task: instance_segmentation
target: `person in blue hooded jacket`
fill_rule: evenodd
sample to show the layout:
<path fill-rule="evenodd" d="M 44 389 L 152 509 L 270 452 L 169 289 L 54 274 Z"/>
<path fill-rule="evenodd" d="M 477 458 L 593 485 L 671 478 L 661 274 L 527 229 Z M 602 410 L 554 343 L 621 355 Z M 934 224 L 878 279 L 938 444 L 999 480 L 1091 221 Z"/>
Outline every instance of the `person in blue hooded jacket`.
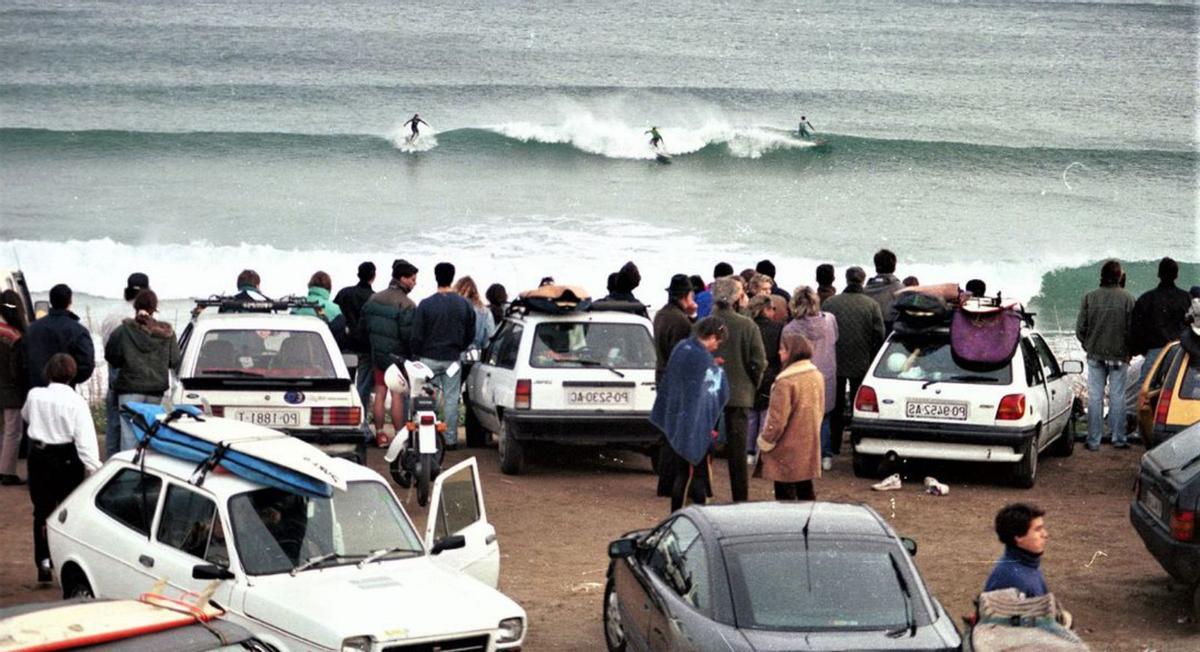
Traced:
<path fill-rule="evenodd" d="M 697 323 L 694 335 L 678 343 L 673 350 L 657 390 L 657 395 L 649 420 L 664 433 L 669 449 L 662 462 L 671 468 L 673 480 L 671 496 L 671 512 L 681 509 L 687 496 L 696 504 L 705 504 L 708 494 L 709 474 L 709 453 L 713 443 L 713 432 L 729 398 L 729 385 L 722 368 L 716 364 L 712 354 L 719 348 L 726 335 L 726 326 L 719 319 L 707 318 Z"/>
<path fill-rule="evenodd" d="M 302 315 L 319 316 L 327 323 L 340 350 L 349 347 L 349 334 L 345 318 L 339 305 L 331 299 L 331 293 L 332 281 L 330 275 L 322 271 L 318 271 L 312 275 L 308 284 L 307 300 L 317 305 L 317 309 L 309 308 L 299 308 L 292 310 L 293 314 Z"/>

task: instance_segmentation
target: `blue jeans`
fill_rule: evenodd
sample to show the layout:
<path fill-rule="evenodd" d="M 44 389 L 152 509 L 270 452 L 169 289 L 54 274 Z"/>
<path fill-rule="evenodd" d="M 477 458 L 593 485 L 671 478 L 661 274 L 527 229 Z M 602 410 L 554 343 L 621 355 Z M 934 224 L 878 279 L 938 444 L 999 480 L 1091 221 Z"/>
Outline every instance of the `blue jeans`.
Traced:
<path fill-rule="evenodd" d="M 747 434 L 747 449 L 748 453 L 754 453 L 757 449 L 757 438 L 765 426 L 768 412 L 767 409 L 758 410 L 748 409 L 749 416 Z"/>
<path fill-rule="evenodd" d="M 359 362 L 356 370 L 355 381 L 356 388 L 365 411 L 369 412 L 371 404 L 371 396 L 374 380 L 374 366 L 369 355 L 360 355 Z"/>
<path fill-rule="evenodd" d="M 453 376 L 446 375 L 446 370 L 458 361 L 442 361 L 425 358 L 421 358 L 421 362 L 432 370 L 435 375 L 434 382 L 441 391 L 444 404 L 444 421 L 447 426 L 445 437 L 446 445 L 456 445 L 458 433 L 458 408 L 461 394 L 462 368 Z"/>
<path fill-rule="evenodd" d="M 132 426 L 123 418 L 120 422 L 120 450 L 130 450 L 136 448 L 138 442 Z M 162 399 L 162 395 L 149 395 L 128 393 L 130 394 L 121 394 L 116 398 L 121 405 L 132 402 L 156 404 L 161 404 Z"/>
<path fill-rule="evenodd" d="M 115 390 L 115 383 L 120 369 L 109 367 L 108 372 L 108 389 L 105 400 L 106 410 L 105 451 L 105 459 L 110 458 L 121 450 L 121 435 L 122 431 L 121 418 L 119 414 L 118 396 Z"/>
<path fill-rule="evenodd" d="M 1109 403 L 1108 423 L 1113 445 L 1126 443 L 1125 420 L 1125 389 L 1128 363 L 1122 360 L 1106 360 L 1095 358 L 1089 356 L 1087 360 L 1088 372 L 1088 425 L 1087 446 L 1091 449 L 1099 448 L 1103 434 L 1103 409 L 1106 383 L 1108 387 Z"/>
<path fill-rule="evenodd" d="M 822 458 L 831 458 L 835 457 L 831 443 L 831 419 L 832 411 L 823 416 L 820 428 L 820 434 L 821 454 Z"/>
<path fill-rule="evenodd" d="M 1152 348 L 1146 351 L 1138 380 L 1139 392 L 1141 387 L 1148 375 L 1153 364 L 1164 347 L 1158 347 L 1156 348 Z"/>

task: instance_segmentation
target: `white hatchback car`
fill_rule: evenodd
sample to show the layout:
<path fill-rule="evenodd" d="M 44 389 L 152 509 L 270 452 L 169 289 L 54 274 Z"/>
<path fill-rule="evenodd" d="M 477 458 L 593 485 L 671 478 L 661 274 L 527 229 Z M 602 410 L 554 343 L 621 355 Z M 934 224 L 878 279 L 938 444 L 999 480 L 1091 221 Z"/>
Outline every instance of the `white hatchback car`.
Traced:
<path fill-rule="evenodd" d="M 170 399 L 174 405 L 209 405 L 213 415 L 280 430 L 318 446 L 328 454 L 351 458 L 366 463 L 366 437 L 363 407 L 344 359 L 326 323 L 318 317 L 264 312 L 218 312 L 205 310 L 191 320 L 180 336 L 181 364 L 172 376 Z"/>
<path fill-rule="evenodd" d="M 436 481 L 430 519 L 423 541 L 385 480 L 370 469 L 340 458 L 331 460 L 332 470 L 346 479 L 347 491 L 335 490 L 332 498 L 311 498 L 260 485 L 227 473 L 209 473 L 200 486 L 190 483 L 197 465 L 152 452 L 137 466 L 130 450 L 114 457 L 76 489 L 48 520 L 49 549 L 65 597 L 136 598 L 163 577 L 176 590 L 200 592 L 215 579 L 221 581 L 212 599 L 229 619 L 280 650 L 331 650 L 343 652 L 425 649 L 484 651 L 518 649 L 524 638 L 526 615 L 521 607 L 498 591 L 499 551 L 493 527 L 487 522 L 475 460 L 471 458 L 446 471 Z"/>
<path fill-rule="evenodd" d="M 1022 328 L 1017 351 L 1009 363 L 984 370 L 964 368 L 952 354 L 948 328 L 938 328 L 915 334 L 892 333 L 877 355 L 856 396 L 851 431 L 854 472 L 861 477 L 875 476 L 884 457 L 1011 464 L 1012 483 L 1023 488 L 1034 486 L 1039 452 L 1045 451 L 1064 456 L 1072 454 L 1075 438 L 1076 399 L 1066 374 L 1082 372 L 1082 362 L 1069 360 L 1060 363 L 1040 335 L 1029 328 Z"/>
<path fill-rule="evenodd" d="M 521 473 L 525 447 L 540 441 L 588 445 L 621 445 L 653 454 L 660 433 L 648 420 L 656 395 L 655 368 L 656 358 L 650 321 L 645 316 L 617 310 L 584 310 L 555 315 L 517 309 L 509 314 L 467 377 L 467 445 L 482 446 L 489 431 L 497 435 L 501 471 L 507 474 Z"/>

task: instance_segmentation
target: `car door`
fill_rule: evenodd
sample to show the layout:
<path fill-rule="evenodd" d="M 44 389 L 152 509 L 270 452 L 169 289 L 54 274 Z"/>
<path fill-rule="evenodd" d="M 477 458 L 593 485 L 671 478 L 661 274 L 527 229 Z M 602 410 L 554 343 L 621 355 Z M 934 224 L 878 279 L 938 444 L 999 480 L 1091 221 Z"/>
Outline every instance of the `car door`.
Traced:
<path fill-rule="evenodd" d="M 1039 334 L 1034 334 L 1031 338 L 1039 360 L 1049 396 L 1049 410 L 1047 431 L 1056 435 L 1062 432 L 1071 416 L 1074 397 L 1072 389 L 1067 381 L 1067 376 L 1062 370 L 1055 356 L 1043 339 Z"/>
<path fill-rule="evenodd" d="M 656 541 L 649 577 L 651 598 L 647 615 L 647 637 L 650 649 L 687 651 L 700 649 L 711 612 L 711 585 L 706 548 L 699 529 L 689 518 L 680 515 Z"/>
<path fill-rule="evenodd" d="M 130 467 L 119 471 L 96 493 L 95 506 L 101 515 L 94 519 L 99 531 L 81 534 L 92 538 L 91 549 L 98 551 L 90 565 L 94 577 L 90 578 L 97 597 L 114 598 L 135 598 L 150 589 L 158 578 L 150 533 L 161 495 L 162 479 L 154 474 Z"/>
<path fill-rule="evenodd" d="M 1172 366 L 1175 359 L 1182 351 L 1177 342 L 1172 342 L 1165 347 L 1154 361 L 1148 361 L 1144 363 L 1152 365 L 1139 396 L 1137 405 L 1139 432 L 1144 441 L 1152 436 L 1155 415 L 1158 401 L 1164 386 L 1168 371 Z"/>
<path fill-rule="evenodd" d="M 1052 432 L 1047 417 L 1049 412 L 1050 398 L 1042 368 L 1035 347 L 1028 336 L 1022 336 L 1020 345 L 1024 370 L 1024 377 L 1027 388 L 1025 393 L 1029 404 L 1029 412 L 1034 418 L 1042 423 L 1042 427 L 1037 444 L 1039 450 L 1049 443 Z"/>
<path fill-rule="evenodd" d="M 201 592 L 209 586 L 210 581 L 193 579 L 192 574 L 194 566 L 209 564 L 230 568 L 229 553 L 225 535 L 229 530 L 222 522 L 214 499 L 185 485 L 168 483 L 159 517 L 156 522 L 154 541 L 159 544 L 145 554 L 152 557 L 156 574 L 178 592 Z M 219 583 L 212 599 L 220 605 L 229 606 L 234 581 L 228 580 Z"/>
<path fill-rule="evenodd" d="M 494 588 L 498 586 L 499 564 L 499 550 L 495 529 L 487 520 L 476 459 L 472 457 L 459 463 L 440 474 L 434 484 L 432 493 L 433 497 L 426 526 L 425 544 L 430 550 L 439 541 L 453 535 L 462 535 L 465 540 L 465 547 L 444 551 L 432 558 L 436 563 L 453 570 L 465 573 Z"/>

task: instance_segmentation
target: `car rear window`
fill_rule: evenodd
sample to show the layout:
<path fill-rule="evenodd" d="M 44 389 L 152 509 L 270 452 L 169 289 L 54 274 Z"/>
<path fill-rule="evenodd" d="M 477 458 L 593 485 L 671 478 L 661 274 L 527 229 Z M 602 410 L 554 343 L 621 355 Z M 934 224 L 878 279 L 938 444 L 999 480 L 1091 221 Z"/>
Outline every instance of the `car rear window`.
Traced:
<path fill-rule="evenodd" d="M 964 368 L 952 353 L 948 333 L 932 333 L 919 335 L 893 336 L 887 343 L 873 374 L 875 378 L 923 381 L 974 383 L 984 383 L 1000 385 L 1010 385 L 1012 380 L 1011 362 L 992 368 Z"/>
<path fill-rule="evenodd" d="M 195 376 L 202 377 L 332 378 L 337 376 L 324 340 L 320 333 L 309 331 L 275 330 L 230 330 L 210 330 L 203 337 L 197 358 Z"/>
<path fill-rule="evenodd" d="M 602 322 L 545 322 L 537 325 L 533 340 L 530 363 L 533 367 L 544 368 L 575 367 L 609 367 L 631 369 L 654 369 L 656 361 L 653 343 L 648 329 L 637 324 Z"/>
<path fill-rule="evenodd" d="M 783 631 L 814 630 L 903 628 L 909 620 L 896 566 L 903 568 L 903 563 L 890 557 L 899 552 L 877 544 L 855 544 L 845 541 L 815 541 L 806 547 L 802 540 L 775 540 L 731 544 L 725 547 L 735 612 L 740 627 Z M 915 583 L 906 575 L 905 579 L 912 593 L 912 609 L 919 609 Z"/>
<path fill-rule="evenodd" d="M 1188 400 L 1195 400 L 1200 399 L 1200 361 L 1193 361 L 1189 360 L 1188 364 L 1184 365 L 1179 394 L 1180 398 Z"/>

